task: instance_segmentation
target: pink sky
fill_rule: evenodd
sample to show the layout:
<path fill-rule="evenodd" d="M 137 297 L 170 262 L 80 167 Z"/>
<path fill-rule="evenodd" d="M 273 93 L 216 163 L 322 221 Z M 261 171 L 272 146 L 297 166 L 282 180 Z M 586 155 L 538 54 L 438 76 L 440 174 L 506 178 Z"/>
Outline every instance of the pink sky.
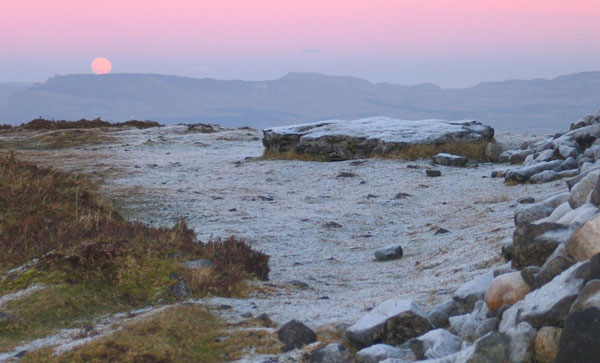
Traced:
<path fill-rule="evenodd" d="M 278 72 L 311 70 L 332 73 L 341 62 L 345 65 L 340 71 L 372 79 L 414 83 L 420 80 L 399 76 L 397 71 L 374 73 L 372 69 L 399 64 L 416 70 L 418 63 L 431 68 L 424 73 L 452 71 L 449 62 L 473 60 L 481 63 L 454 72 L 481 68 L 482 62 L 498 60 L 523 66 L 523 70 L 505 71 L 507 77 L 521 74 L 535 76 L 534 67 L 545 73 L 591 70 L 600 70 L 600 48 L 597 36 L 600 32 L 600 0 L 508 0 L 500 1 L 470 0 L 197 0 L 143 1 L 139 0 L 0 0 L 0 81 L 24 79 L 29 66 L 32 75 L 86 72 L 93 57 L 103 56 L 113 60 L 113 72 L 143 71 L 179 74 L 197 76 L 205 75 L 221 78 L 240 77 L 250 79 L 270 77 L 265 68 Z M 590 58 L 588 63 L 565 56 L 565 51 Z M 552 70 L 533 66 L 545 59 L 552 64 Z M 491 72 L 490 78 L 502 76 Z M 250 68 L 241 72 L 244 63 Z M 439 81 L 452 78 L 446 75 Z M 267 68 L 263 62 L 273 63 Z M 273 74 L 272 79 L 283 74 Z"/>

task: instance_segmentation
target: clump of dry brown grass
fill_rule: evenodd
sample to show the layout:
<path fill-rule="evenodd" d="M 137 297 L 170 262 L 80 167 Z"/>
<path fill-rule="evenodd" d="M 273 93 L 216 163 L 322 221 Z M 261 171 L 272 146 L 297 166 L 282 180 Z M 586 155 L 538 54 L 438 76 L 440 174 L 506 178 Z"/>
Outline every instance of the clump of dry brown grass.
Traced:
<path fill-rule="evenodd" d="M 470 160 L 477 161 L 485 161 L 485 150 L 488 142 L 461 143 L 457 142 L 445 142 L 447 143 L 429 144 L 412 144 L 400 145 L 384 154 L 377 154 L 375 153 L 367 155 L 360 154 L 357 158 L 363 158 L 368 157 L 386 159 L 390 159 L 413 160 L 429 158 L 438 153 L 448 153 L 466 157 Z M 263 153 L 262 159 L 298 160 L 305 161 L 317 161 L 321 162 L 328 161 L 339 160 L 339 157 L 331 158 L 326 155 L 303 153 L 299 153 L 293 149 L 288 151 L 280 152 L 266 149 Z M 352 151 L 351 147 L 348 151 Z"/>
<path fill-rule="evenodd" d="M 267 279 L 269 271 L 268 256 L 253 250 L 244 242 L 233 237 L 223 241 L 202 242 L 197 240 L 194 232 L 183 221 L 171 228 L 152 228 L 140 222 L 126 221 L 117 210 L 102 199 L 93 184 L 83 176 L 65 173 L 19 161 L 13 153 L 0 156 L 0 248 L 4 252 L 0 256 L 0 271 L 5 271 L 36 258 L 40 260 L 38 267 L 47 271 L 62 271 L 70 282 L 90 281 L 111 284 L 116 282 L 124 284 L 131 283 L 125 276 L 140 283 L 145 279 L 136 275 L 159 261 L 170 264 L 175 271 L 178 262 L 193 259 L 208 258 L 213 261 L 217 278 L 213 279 L 213 291 L 225 290 L 229 292 L 229 287 L 249 277 Z"/>
<path fill-rule="evenodd" d="M 18 127 L 25 130 L 54 130 L 77 129 L 104 128 L 121 127 L 133 127 L 142 129 L 161 126 L 158 122 L 152 121 L 146 121 L 134 120 L 118 123 L 113 123 L 106 121 L 104 121 L 99 118 L 93 120 L 81 119 L 77 121 L 58 120 L 58 121 L 44 119 L 42 118 L 37 118 Z"/>

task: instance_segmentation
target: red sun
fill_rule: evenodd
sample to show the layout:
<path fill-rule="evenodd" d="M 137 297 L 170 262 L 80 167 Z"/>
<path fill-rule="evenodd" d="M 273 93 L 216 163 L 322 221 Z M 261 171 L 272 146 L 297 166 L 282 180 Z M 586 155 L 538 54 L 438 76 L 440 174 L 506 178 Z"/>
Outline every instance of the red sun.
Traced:
<path fill-rule="evenodd" d="M 108 59 L 104 58 L 95 58 L 91 64 L 91 68 L 94 73 L 97 74 L 107 74 L 111 71 L 112 65 L 110 61 Z"/>

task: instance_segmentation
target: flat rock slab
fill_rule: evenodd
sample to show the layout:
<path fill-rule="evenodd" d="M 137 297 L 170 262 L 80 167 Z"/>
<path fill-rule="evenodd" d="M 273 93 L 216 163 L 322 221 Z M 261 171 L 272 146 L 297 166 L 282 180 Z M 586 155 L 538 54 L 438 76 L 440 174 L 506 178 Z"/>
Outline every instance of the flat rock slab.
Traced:
<path fill-rule="evenodd" d="M 356 323 L 347 329 L 346 334 L 347 338 L 354 344 L 359 347 L 369 346 L 376 343 L 396 344 L 400 344 L 412 338 L 422 335 L 433 328 L 431 324 L 427 319 L 424 312 L 415 304 L 411 300 L 399 299 L 391 299 L 384 302 L 372 310 L 368 313 Z"/>
<path fill-rule="evenodd" d="M 467 157 L 446 153 L 438 153 L 432 157 L 435 164 L 443 165 L 448 166 L 456 166 L 460 167 L 465 166 L 468 161 Z"/>
<path fill-rule="evenodd" d="M 428 145 L 437 146 L 447 143 L 469 144 L 480 143 L 487 144 L 492 138 L 494 134 L 494 129 L 478 122 L 469 120 L 457 121 L 450 121 L 434 119 L 414 121 L 403 120 L 386 117 L 372 117 L 353 121 L 339 120 L 331 120 L 313 123 L 282 127 L 271 128 L 263 130 L 263 143 L 267 152 L 280 153 L 292 152 L 298 154 L 305 154 L 322 157 L 331 160 L 354 159 L 393 154 L 401 151 L 410 145 Z"/>

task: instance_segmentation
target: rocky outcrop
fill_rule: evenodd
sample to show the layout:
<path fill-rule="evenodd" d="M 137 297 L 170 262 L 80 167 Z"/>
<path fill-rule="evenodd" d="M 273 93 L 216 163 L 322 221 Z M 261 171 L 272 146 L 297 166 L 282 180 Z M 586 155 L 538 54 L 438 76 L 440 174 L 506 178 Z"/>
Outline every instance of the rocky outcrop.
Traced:
<path fill-rule="evenodd" d="M 277 332 L 278 338 L 284 345 L 281 351 L 286 352 L 298 348 L 311 343 L 315 342 L 317 337 L 315 332 L 302 323 L 296 320 L 291 320 L 280 328 Z"/>
<path fill-rule="evenodd" d="M 484 157 L 485 147 L 495 134 L 493 129 L 476 121 L 459 121 L 453 122 L 442 120 L 428 120 L 412 121 L 402 120 L 385 117 L 373 117 L 351 121 L 332 120 L 286 127 L 279 127 L 262 130 L 264 134 L 263 141 L 266 150 L 266 154 L 274 156 L 289 153 L 296 155 L 307 155 L 326 160 L 342 160 L 382 156 L 401 157 L 412 146 L 430 146 L 430 156 L 443 150 L 442 146 L 452 145 L 454 154 L 461 154 L 461 146 L 476 145 L 480 146 L 481 159 Z"/>

